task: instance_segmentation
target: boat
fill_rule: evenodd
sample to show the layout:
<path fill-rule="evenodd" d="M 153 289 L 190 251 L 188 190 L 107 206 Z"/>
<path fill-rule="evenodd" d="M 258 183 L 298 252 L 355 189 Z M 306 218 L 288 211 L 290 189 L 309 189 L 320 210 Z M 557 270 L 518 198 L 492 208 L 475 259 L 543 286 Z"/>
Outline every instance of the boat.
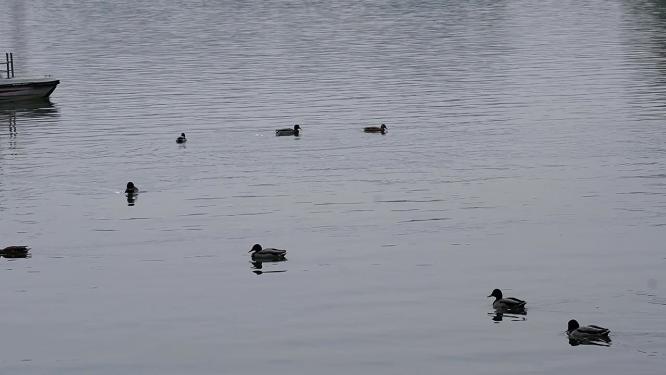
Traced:
<path fill-rule="evenodd" d="M 0 79 L 0 101 L 7 101 L 30 100 L 48 98 L 55 89 L 60 81 L 48 78 L 26 79 L 19 79 L 11 78 L 9 79 Z"/>
<path fill-rule="evenodd" d="M 6 64 L 5 77 L 0 78 L 0 102 L 44 99 L 49 97 L 60 81 L 51 77 L 33 78 L 15 78 L 14 75 L 13 53 L 6 53 Z"/>

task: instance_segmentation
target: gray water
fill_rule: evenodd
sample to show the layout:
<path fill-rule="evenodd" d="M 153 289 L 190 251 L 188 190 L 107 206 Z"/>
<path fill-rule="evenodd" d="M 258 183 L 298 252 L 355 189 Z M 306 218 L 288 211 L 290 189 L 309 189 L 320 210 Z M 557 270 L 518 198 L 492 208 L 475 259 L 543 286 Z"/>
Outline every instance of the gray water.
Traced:
<path fill-rule="evenodd" d="M 0 52 L 13 51 L 19 76 L 51 75 L 61 80 L 49 103 L 0 106 L 0 246 L 25 243 L 33 248 L 31 259 L 0 260 L 0 373 L 7 374 L 406 374 L 464 373 L 475 374 L 664 374 L 666 347 L 666 1 L 292 1 L 40 1 L 0 0 Z M 570 346 L 563 331 L 571 318 L 612 328 L 612 346 Z M 494 321 L 489 294 L 494 287 L 528 301 L 528 314 Z M 288 261 L 252 268 L 247 252 L 253 243 L 288 249 Z M 134 181 L 142 191 L 132 207 L 122 192 L 127 181 Z M 274 129 L 302 124 L 301 137 L 274 137 Z M 363 134 L 362 126 L 387 124 L 388 134 Z M 174 142 L 182 131 L 189 137 L 185 148 Z"/>

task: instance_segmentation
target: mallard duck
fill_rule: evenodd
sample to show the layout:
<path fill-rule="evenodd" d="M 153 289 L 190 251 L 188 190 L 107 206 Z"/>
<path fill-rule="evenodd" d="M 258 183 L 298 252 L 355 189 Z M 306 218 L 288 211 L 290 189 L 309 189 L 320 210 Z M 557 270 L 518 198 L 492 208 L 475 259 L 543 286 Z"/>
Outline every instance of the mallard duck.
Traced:
<path fill-rule="evenodd" d="M 494 289 L 488 297 L 496 297 L 495 301 L 493 302 L 493 306 L 496 310 L 500 310 L 510 312 L 524 312 L 525 308 L 526 301 L 525 301 L 512 297 L 503 298 L 502 292 L 498 289 Z"/>
<path fill-rule="evenodd" d="M 606 328 L 594 325 L 582 326 L 582 328 L 576 320 L 573 319 L 568 322 L 567 334 L 569 339 L 579 341 L 592 341 L 599 340 L 607 342 L 610 330 Z"/>
<path fill-rule="evenodd" d="M 280 129 L 276 129 L 275 132 L 276 136 L 299 136 L 300 128 L 301 130 L 300 125 L 296 124 L 297 125 L 294 125 L 293 129 L 289 128 Z"/>
<path fill-rule="evenodd" d="M 30 248 L 26 246 L 9 246 L 2 249 L 0 249 L 0 256 L 6 257 L 9 258 L 23 258 L 27 256 Z"/>
<path fill-rule="evenodd" d="M 288 251 L 279 249 L 271 248 L 262 248 L 262 246 L 258 244 L 254 244 L 249 253 L 252 253 L 251 257 L 254 260 L 270 261 L 281 260 L 285 260 L 286 252 Z"/>
<path fill-rule="evenodd" d="M 181 135 L 177 138 L 176 143 L 181 144 L 186 142 L 187 140 L 185 134 L 186 133 L 181 133 Z"/>
<path fill-rule="evenodd" d="M 133 182 L 128 182 L 127 185 L 125 192 L 125 193 L 130 195 L 133 194 L 137 194 L 139 191 L 138 187 L 135 186 Z"/>
<path fill-rule="evenodd" d="M 376 126 L 366 127 L 362 130 L 367 133 L 380 133 L 384 134 L 388 128 L 387 128 L 385 124 L 381 124 L 380 128 Z"/>

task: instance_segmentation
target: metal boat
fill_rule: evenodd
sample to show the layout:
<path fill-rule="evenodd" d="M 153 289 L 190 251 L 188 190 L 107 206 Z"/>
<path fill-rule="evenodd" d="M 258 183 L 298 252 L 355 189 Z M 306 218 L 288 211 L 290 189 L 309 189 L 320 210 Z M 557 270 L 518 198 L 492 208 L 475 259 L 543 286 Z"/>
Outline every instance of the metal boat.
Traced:
<path fill-rule="evenodd" d="M 6 77 L 0 78 L 0 102 L 26 100 L 43 99 L 48 98 L 60 82 L 59 80 L 50 77 L 34 78 L 15 78 L 14 75 L 13 53 L 6 53 L 6 72 Z"/>
<path fill-rule="evenodd" d="M 14 78 L 4 79 L 0 79 L 0 101 L 7 101 L 28 100 L 48 98 L 60 81 L 45 77 L 47 78 L 25 79 L 18 79 Z"/>

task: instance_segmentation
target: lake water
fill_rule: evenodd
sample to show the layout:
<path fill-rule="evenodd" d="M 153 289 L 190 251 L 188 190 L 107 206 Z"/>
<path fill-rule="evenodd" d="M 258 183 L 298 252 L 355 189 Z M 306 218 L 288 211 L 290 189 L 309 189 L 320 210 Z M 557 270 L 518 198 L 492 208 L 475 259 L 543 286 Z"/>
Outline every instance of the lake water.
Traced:
<path fill-rule="evenodd" d="M 406 374 L 464 373 L 473 374 L 664 374 L 666 351 L 666 1 L 517 1 L 101 1 L 89 2 L 0 0 L 0 52 L 13 51 L 18 76 L 51 74 L 62 81 L 48 103 L 0 106 L 0 247 L 23 243 L 32 247 L 31 259 L 0 260 L 1 374 Z M 570 346 L 564 333 L 571 318 L 612 328 L 612 346 Z M 495 288 L 528 301 L 528 314 L 495 321 L 488 295 Z M 253 243 L 288 249 L 288 261 L 253 268 L 247 253 Z M 122 193 L 128 180 L 143 190 L 132 207 Z M 301 137 L 274 137 L 274 129 L 302 124 Z M 387 135 L 362 133 L 362 126 L 387 124 Z M 182 131 L 189 137 L 185 148 L 174 142 Z"/>

